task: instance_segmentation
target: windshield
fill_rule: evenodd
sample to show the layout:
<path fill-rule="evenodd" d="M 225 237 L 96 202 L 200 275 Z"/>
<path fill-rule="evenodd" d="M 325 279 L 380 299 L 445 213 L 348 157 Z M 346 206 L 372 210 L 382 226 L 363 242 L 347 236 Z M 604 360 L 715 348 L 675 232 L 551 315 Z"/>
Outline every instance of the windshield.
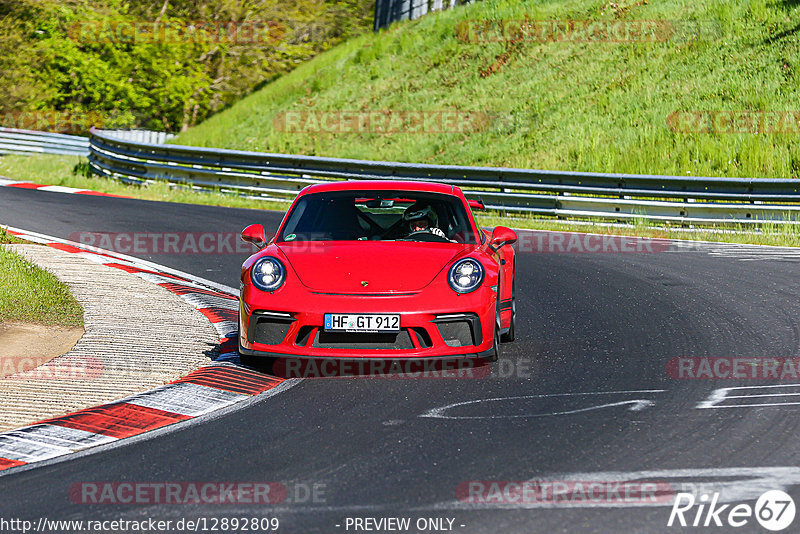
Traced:
<path fill-rule="evenodd" d="M 305 195 L 294 205 L 278 238 L 281 242 L 334 240 L 391 241 L 398 240 L 465 243 L 475 244 L 476 240 L 468 214 L 462 201 L 456 196 L 426 192 L 392 191 L 337 191 Z"/>

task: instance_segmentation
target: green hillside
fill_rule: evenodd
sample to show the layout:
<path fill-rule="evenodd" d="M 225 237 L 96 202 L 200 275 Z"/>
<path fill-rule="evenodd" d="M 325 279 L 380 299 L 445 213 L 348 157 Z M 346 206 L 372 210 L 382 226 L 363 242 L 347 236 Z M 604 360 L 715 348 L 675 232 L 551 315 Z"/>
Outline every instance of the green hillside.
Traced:
<path fill-rule="evenodd" d="M 301 154 L 451 164 L 480 164 L 549 169 L 693 175 L 779 177 L 800 175 L 800 88 L 798 84 L 800 9 L 797 0 L 734 0 L 727 2 L 705 0 L 535 1 L 487 0 L 396 25 L 386 32 L 354 38 L 324 53 L 179 136 L 173 143 Z M 486 113 L 466 131 L 377 133 L 373 131 L 320 133 L 307 118 L 342 117 L 335 112 L 377 113 L 386 110 L 403 111 Z M 615 22 L 631 29 L 646 21 L 658 21 L 658 38 L 620 42 L 583 38 L 576 32 L 542 38 L 526 34 L 474 43 L 479 20 L 527 19 L 544 27 L 544 21 L 598 21 L 610 28 Z M 692 122 L 690 114 L 670 125 L 667 118 L 678 112 L 711 111 L 718 122 Z M 766 125 L 735 123 L 736 133 L 726 133 L 726 112 L 744 112 L 736 120 L 766 120 Z M 289 111 L 300 112 L 302 132 L 287 132 L 281 118 Z M 674 128 L 706 131 L 684 133 Z"/>

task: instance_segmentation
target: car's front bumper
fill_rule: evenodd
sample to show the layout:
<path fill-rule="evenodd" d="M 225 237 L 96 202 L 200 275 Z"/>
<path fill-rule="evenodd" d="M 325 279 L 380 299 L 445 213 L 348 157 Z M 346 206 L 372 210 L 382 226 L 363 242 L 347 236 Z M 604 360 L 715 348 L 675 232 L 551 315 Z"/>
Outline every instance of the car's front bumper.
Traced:
<path fill-rule="evenodd" d="M 493 349 L 496 314 L 496 290 L 485 285 L 470 294 L 458 294 L 447 287 L 429 287 L 419 291 L 392 295 L 328 294 L 311 291 L 301 286 L 285 287 L 271 294 L 262 292 L 247 284 L 243 287 L 239 315 L 239 351 L 246 355 L 278 357 L 327 358 L 359 359 L 366 358 L 420 359 L 488 356 Z M 323 332 L 323 319 L 326 313 L 364 313 L 379 314 L 399 313 L 401 331 L 397 334 L 352 334 Z"/>

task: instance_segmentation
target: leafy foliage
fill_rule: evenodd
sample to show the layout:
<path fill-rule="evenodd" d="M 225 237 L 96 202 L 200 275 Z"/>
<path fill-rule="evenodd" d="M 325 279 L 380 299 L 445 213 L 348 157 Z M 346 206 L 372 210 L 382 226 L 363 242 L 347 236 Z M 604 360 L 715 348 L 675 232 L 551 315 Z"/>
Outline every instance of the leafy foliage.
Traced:
<path fill-rule="evenodd" d="M 129 3 L 118 0 L 0 0 L 0 69 L 5 83 L 0 84 L 0 126 L 30 126 L 30 118 L 54 111 L 74 132 L 95 125 L 111 128 L 133 126 L 179 132 L 230 105 L 244 95 L 352 35 L 371 29 L 371 0 L 200 0 L 151 0 Z"/>

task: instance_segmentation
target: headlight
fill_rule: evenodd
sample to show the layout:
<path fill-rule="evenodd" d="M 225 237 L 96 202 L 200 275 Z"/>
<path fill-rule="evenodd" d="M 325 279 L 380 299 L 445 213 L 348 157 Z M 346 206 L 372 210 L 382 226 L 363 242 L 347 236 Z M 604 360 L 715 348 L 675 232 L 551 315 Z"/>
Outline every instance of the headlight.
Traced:
<path fill-rule="evenodd" d="M 484 270 L 481 264 L 476 260 L 471 258 L 468 258 L 457 261 L 449 270 L 448 279 L 450 285 L 453 290 L 459 293 L 468 293 L 478 288 L 482 282 L 484 277 Z"/>
<path fill-rule="evenodd" d="M 268 292 L 274 291 L 282 285 L 286 277 L 286 270 L 282 262 L 276 258 L 267 256 L 256 261 L 251 268 L 251 279 L 253 283 L 258 289 Z"/>

